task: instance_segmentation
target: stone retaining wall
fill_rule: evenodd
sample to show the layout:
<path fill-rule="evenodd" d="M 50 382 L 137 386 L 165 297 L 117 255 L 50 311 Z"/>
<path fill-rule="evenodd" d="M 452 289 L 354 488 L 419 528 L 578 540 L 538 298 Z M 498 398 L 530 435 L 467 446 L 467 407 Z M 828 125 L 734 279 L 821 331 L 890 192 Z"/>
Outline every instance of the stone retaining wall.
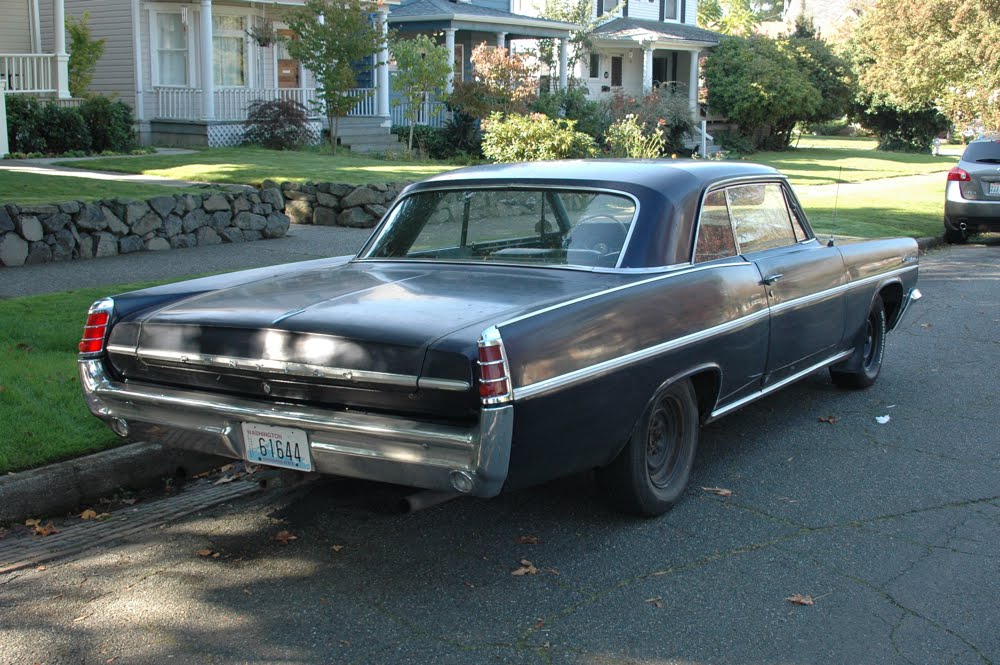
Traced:
<path fill-rule="evenodd" d="M 11 266 L 77 259 L 87 259 L 141 251 L 152 251 L 281 237 L 285 235 L 289 227 L 289 218 L 284 213 L 285 201 L 279 188 L 245 189 L 199 195 L 183 194 L 158 196 L 144 201 L 105 200 L 88 202 L 76 201 L 44 205 L 0 204 L 0 266 Z"/>
<path fill-rule="evenodd" d="M 293 223 L 364 228 L 374 227 L 386 212 L 388 206 L 408 183 L 353 185 L 326 183 L 304 183 L 263 181 L 264 188 L 279 188 L 286 201 L 284 210 Z"/>

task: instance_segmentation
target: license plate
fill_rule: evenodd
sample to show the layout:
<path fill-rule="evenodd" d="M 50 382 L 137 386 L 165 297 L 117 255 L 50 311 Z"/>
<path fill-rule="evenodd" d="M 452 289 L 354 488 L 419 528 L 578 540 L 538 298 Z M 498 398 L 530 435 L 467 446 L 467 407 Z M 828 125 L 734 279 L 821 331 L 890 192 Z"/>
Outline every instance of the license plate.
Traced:
<path fill-rule="evenodd" d="M 305 431 L 293 428 L 281 427 L 258 423 L 244 422 L 242 428 L 246 458 L 249 462 L 303 471 L 312 471 L 312 465 L 308 437 Z"/>
<path fill-rule="evenodd" d="M 989 185 L 989 195 L 1000 195 L 1000 182 L 990 182 Z"/>

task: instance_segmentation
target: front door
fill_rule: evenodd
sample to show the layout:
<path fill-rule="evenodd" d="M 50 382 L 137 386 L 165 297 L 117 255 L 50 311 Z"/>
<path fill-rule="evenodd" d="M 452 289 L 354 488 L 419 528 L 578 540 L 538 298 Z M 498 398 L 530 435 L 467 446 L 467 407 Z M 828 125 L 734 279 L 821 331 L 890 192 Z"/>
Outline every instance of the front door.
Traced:
<path fill-rule="evenodd" d="M 623 60 L 622 56 L 611 56 L 611 87 L 622 87 L 623 67 Z"/>
<path fill-rule="evenodd" d="M 277 82 L 279 88 L 301 88 L 301 70 L 299 61 L 290 57 L 284 46 L 280 41 L 277 46 Z M 292 31 L 287 29 L 277 29 L 278 35 L 284 38 L 290 39 L 294 38 Z"/>

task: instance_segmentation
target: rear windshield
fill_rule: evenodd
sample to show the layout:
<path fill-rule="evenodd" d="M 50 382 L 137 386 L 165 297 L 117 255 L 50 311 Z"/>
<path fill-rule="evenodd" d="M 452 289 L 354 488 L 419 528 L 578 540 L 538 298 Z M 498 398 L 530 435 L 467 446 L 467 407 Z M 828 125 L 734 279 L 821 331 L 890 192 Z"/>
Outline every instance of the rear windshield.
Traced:
<path fill-rule="evenodd" d="M 623 194 L 577 190 L 476 188 L 417 192 L 406 197 L 392 212 L 383 230 L 372 242 L 361 257 L 411 260 L 496 262 L 587 267 L 617 267 L 636 214 L 636 205 L 633 199 Z"/>
<path fill-rule="evenodd" d="M 1000 163 L 1000 141 L 982 141 L 970 143 L 967 147 L 962 157 L 963 161 L 978 162 Z"/>

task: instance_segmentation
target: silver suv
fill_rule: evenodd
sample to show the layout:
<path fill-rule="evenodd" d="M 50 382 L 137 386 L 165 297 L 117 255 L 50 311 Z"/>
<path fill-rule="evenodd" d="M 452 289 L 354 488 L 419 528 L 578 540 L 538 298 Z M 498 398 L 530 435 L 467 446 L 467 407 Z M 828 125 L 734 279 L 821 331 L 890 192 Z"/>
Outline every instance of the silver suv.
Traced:
<path fill-rule="evenodd" d="M 1000 137 L 994 136 L 986 138 L 980 138 L 970 142 L 957 165 L 949 170 L 944 213 L 945 240 L 950 243 L 960 243 L 965 241 L 969 233 L 1000 231 Z"/>

